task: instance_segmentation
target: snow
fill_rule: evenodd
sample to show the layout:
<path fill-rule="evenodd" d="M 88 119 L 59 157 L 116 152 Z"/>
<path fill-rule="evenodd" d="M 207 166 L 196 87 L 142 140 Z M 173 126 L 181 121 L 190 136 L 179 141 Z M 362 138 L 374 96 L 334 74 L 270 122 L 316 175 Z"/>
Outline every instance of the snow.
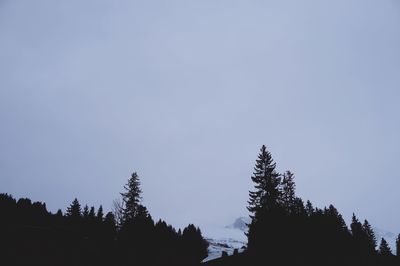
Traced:
<path fill-rule="evenodd" d="M 223 251 L 227 252 L 229 256 L 234 253 L 234 249 L 238 249 L 239 253 L 244 251 L 243 247 L 247 246 L 247 238 L 245 234 L 247 228 L 246 224 L 250 221 L 245 217 L 241 217 L 236 219 L 234 223 L 230 225 L 226 226 L 217 226 L 207 227 L 204 233 L 206 239 L 210 244 L 208 251 L 209 251 L 209 255 L 203 262 L 211 260 L 216 258 L 221 257 Z"/>

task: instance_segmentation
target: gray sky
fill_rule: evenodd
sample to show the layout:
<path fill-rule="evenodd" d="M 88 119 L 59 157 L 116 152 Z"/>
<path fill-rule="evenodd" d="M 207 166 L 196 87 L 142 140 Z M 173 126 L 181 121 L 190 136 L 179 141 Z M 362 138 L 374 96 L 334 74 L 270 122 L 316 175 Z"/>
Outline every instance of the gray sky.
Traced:
<path fill-rule="evenodd" d="M 368 218 L 374 225 L 396 232 L 400 231 L 399 193 L 400 123 L 400 2 L 396 0 L 214 1 L 30 1 L 0 0 L 0 191 L 46 202 L 50 210 L 63 209 L 76 197 L 83 203 L 98 205 L 102 203 L 108 210 L 133 170 L 141 177 L 144 201 L 155 219 L 161 217 L 177 226 L 193 222 L 203 226 L 228 223 L 236 217 L 248 214 L 245 209 L 253 166 L 261 145 L 266 144 L 273 155 L 280 171 L 291 169 L 296 175 L 299 195 L 321 207 L 333 203 L 348 218 L 354 210 L 360 219 Z"/>

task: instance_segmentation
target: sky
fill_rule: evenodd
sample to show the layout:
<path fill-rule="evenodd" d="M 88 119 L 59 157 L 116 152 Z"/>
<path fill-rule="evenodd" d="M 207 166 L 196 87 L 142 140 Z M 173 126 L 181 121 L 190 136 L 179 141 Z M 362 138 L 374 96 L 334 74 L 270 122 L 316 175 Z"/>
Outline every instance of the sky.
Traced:
<path fill-rule="evenodd" d="M 49 210 L 65 209 L 76 196 L 82 204 L 102 206 L 109 210 L 133 171 L 139 174 L 143 192 L 143 202 L 155 219 L 163 218 L 177 227 L 193 222 L 205 228 L 217 224 L 229 224 L 237 217 L 247 215 L 248 191 L 252 189 L 250 177 L 261 145 L 265 144 L 275 160 L 279 171 L 290 170 L 295 173 L 298 195 L 320 207 L 333 203 L 348 221 L 353 211 L 361 219 L 367 218 L 373 225 L 396 233 L 400 232 L 399 192 L 400 134 L 400 2 L 396 0 L 275 0 L 226 1 L 222 0 L 171 1 L 102 1 L 0 0 L 0 192 L 46 202 Z"/>

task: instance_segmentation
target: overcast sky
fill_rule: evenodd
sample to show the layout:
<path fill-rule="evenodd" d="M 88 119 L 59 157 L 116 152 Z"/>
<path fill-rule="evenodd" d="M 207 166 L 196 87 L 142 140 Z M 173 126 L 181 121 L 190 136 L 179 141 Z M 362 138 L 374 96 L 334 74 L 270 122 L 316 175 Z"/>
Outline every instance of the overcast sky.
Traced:
<path fill-rule="evenodd" d="M 155 219 L 162 218 L 178 227 L 191 222 L 205 227 L 211 224 L 228 224 L 236 217 L 247 215 L 246 207 L 254 163 L 262 143 L 268 146 L 280 171 L 290 169 L 295 173 L 299 195 L 320 207 L 333 203 L 348 219 L 353 211 L 362 219 L 367 218 L 373 225 L 400 233 L 400 140 L 400 4 L 399 0 L 231 1 L 214 0 L 182 1 L 32 1 L 0 0 L 0 191 L 45 202 L 50 210 L 65 209 L 76 196 L 82 204 L 99 205 L 109 209 L 133 171 L 138 171 L 142 184 L 144 202 Z"/>

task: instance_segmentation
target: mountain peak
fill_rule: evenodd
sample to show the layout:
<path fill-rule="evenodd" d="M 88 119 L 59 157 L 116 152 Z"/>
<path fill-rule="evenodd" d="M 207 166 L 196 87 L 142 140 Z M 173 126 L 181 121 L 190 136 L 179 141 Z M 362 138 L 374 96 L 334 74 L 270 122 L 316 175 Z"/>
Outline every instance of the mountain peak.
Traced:
<path fill-rule="evenodd" d="M 226 227 L 240 230 L 244 232 L 247 231 L 248 227 L 248 225 L 251 221 L 249 217 L 240 217 L 236 219 L 233 224 L 232 224 Z"/>

